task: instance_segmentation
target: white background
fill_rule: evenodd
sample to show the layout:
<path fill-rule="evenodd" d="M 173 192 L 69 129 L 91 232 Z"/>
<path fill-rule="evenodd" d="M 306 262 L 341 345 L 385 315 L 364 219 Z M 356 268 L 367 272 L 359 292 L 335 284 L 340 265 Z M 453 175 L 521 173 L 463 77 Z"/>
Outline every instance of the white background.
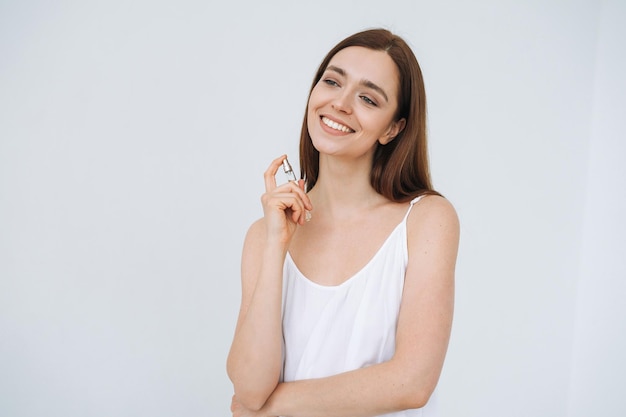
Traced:
<path fill-rule="evenodd" d="M 449 354 L 440 383 L 443 416 L 626 416 L 626 324 L 626 226 L 625 109 L 626 83 L 626 8 L 623 1 L 320 1 L 313 2 L 109 1 L 1 1 L 0 6 L 0 416 L 228 416 L 231 390 L 224 368 L 239 303 L 239 256 L 246 227 L 261 214 L 262 173 L 272 158 L 287 152 L 296 166 L 298 134 L 311 77 L 327 50 L 348 34 L 370 27 L 384 26 L 407 38 L 424 71 L 428 96 L 431 161 L 435 186 L 456 205 L 462 224 L 456 315 Z"/>

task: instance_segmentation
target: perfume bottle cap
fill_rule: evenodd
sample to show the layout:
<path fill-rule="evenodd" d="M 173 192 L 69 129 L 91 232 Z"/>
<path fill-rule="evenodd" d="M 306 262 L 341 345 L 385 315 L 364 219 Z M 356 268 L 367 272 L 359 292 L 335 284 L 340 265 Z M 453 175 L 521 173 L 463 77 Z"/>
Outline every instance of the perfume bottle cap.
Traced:
<path fill-rule="evenodd" d="M 293 171 L 291 166 L 287 158 L 285 158 L 282 163 L 283 169 L 285 173 L 288 173 Z"/>

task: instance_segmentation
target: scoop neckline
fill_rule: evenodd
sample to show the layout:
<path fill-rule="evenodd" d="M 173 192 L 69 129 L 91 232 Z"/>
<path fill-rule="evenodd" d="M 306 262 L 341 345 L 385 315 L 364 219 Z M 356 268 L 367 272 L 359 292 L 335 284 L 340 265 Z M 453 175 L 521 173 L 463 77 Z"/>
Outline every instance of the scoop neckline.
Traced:
<path fill-rule="evenodd" d="M 334 289 L 339 289 L 350 284 L 366 271 L 387 245 L 393 236 L 402 226 L 406 224 L 406 215 L 401 222 L 397 224 L 394 228 L 388 235 L 381 245 L 368 261 L 356 272 L 340 283 L 336 285 L 326 285 L 315 282 L 306 276 L 299 268 L 293 259 L 289 251 L 287 253 L 286 257 L 295 269 L 298 277 L 299 277 L 307 283 L 315 287 L 331 290 Z"/>
<path fill-rule="evenodd" d="M 338 289 L 348 285 L 364 273 L 379 255 L 391 239 L 394 234 L 403 227 L 406 228 L 407 219 L 414 205 L 422 199 L 426 195 L 424 194 L 418 196 L 411 200 L 404 216 L 401 220 L 388 235 L 381 245 L 368 261 L 356 272 L 338 285 L 326 285 L 320 284 L 308 278 L 299 268 L 291 256 L 288 250 L 286 254 L 286 260 L 288 260 L 294 268 L 301 279 L 310 285 L 319 288 L 331 290 L 334 289 Z"/>

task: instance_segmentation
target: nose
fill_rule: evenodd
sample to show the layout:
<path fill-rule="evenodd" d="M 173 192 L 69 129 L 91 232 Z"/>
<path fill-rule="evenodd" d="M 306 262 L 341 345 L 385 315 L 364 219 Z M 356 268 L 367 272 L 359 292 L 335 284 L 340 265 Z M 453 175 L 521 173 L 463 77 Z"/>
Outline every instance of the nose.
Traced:
<path fill-rule="evenodd" d="M 338 92 L 331 105 L 334 110 L 347 114 L 352 114 L 352 104 L 350 100 L 350 95 L 348 91 L 344 90 L 345 91 Z"/>

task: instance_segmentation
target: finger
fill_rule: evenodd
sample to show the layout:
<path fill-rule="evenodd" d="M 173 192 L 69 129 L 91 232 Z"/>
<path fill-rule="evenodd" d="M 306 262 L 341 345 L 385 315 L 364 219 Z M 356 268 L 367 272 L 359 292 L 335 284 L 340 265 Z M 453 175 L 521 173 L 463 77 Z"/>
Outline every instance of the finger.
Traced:
<path fill-rule="evenodd" d="M 287 156 L 283 154 L 279 158 L 274 159 L 264 174 L 266 191 L 271 191 L 279 188 L 276 183 L 276 179 L 275 177 L 278 170 Z M 299 194 L 304 202 L 307 210 L 312 210 L 312 205 L 308 196 L 304 190 L 305 186 L 305 181 L 301 179 L 296 182 L 290 181 L 280 186 L 288 185 L 292 191 L 293 190 Z M 293 183 L 294 187 L 289 186 Z"/>
<path fill-rule="evenodd" d="M 308 210 L 312 210 L 313 208 L 312 204 L 308 195 L 304 190 L 304 180 L 299 180 L 298 183 L 291 181 L 276 187 L 274 191 L 277 192 L 289 192 L 297 194 L 301 199 L 305 208 Z"/>
<path fill-rule="evenodd" d="M 305 205 L 300 196 L 295 193 L 289 192 L 284 192 L 267 196 L 266 202 L 268 207 L 273 207 L 283 211 L 289 210 L 293 212 L 301 213 L 306 209 Z"/>
<path fill-rule="evenodd" d="M 300 225 L 304 225 L 306 221 L 307 217 L 308 210 L 305 208 L 302 201 L 297 201 L 297 208 L 295 207 L 291 207 L 291 218 L 293 222 Z"/>
<path fill-rule="evenodd" d="M 293 195 L 296 193 L 290 193 L 285 199 L 287 214 L 290 218 L 293 223 L 302 225 L 305 223 L 307 210 L 305 202 L 298 196 Z"/>
<path fill-rule="evenodd" d="M 306 209 L 303 202 L 297 194 L 290 192 L 286 192 L 282 193 L 278 193 L 264 194 L 262 199 L 264 207 L 265 216 L 272 212 L 281 212 L 289 220 L 297 224 L 303 224 L 306 219 Z"/>
<path fill-rule="evenodd" d="M 282 154 L 281 156 L 273 160 L 268 168 L 264 174 L 264 178 L 266 191 L 271 191 L 276 188 L 276 181 L 275 176 L 284 159 L 288 156 Z"/>
<path fill-rule="evenodd" d="M 312 210 L 313 208 L 312 204 L 308 195 L 305 191 L 305 182 L 303 179 L 299 179 L 297 184 L 303 198 L 303 201 L 307 210 Z"/>

